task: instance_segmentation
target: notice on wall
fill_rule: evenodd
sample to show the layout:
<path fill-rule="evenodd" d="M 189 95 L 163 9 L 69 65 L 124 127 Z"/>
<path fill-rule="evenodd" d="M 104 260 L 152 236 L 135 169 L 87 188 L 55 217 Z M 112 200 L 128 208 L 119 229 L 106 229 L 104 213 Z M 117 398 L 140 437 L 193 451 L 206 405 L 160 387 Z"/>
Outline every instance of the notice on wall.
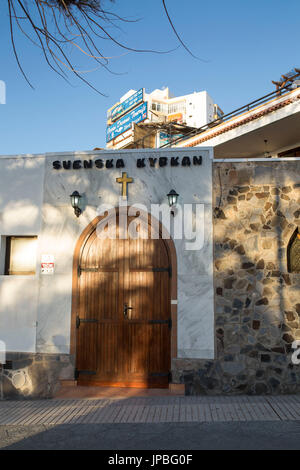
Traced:
<path fill-rule="evenodd" d="M 54 256 L 49 254 L 42 254 L 41 259 L 41 274 L 44 274 L 49 275 L 54 274 Z"/>

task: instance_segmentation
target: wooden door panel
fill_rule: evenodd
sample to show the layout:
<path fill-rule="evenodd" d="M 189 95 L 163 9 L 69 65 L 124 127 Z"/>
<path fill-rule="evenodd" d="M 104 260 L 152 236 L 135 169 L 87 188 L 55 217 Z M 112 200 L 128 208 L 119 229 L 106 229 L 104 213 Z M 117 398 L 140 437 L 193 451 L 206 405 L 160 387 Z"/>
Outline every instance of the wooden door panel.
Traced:
<path fill-rule="evenodd" d="M 149 319 L 151 319 L 154 305 L 153 295 L 154 277 L 154 272 L 140 272 L 128 272 L 128 290 L 124 292 L 124 299 L 132 309 L 129 313 L 129 318 L 132 320 L 141 320 L 146 321 Z"/>
<path fill-rule="evenodd" d="M 125 363 L 127 364 L 126 375 L 140 376 L 146 378 L 169 372 L 169 352 L 165 350 L 170 348 L 170 333 L 168 324 L 154 324 L 131 321 L 128 321 L 125 326 L 126 350 L 126 359 Z"/>
<path fill-rule="evenodd" d="M 95 283 L 93 295 L 94 297 L 94 310 L 98 319 L 101 320 L 108 320 L 115 321 L 120 319 L 119 316 L 120 315 L 119 308 L 119 298 L 118 300 L 119 291 L 118 287 L 119 283 L 119 272 L 99 272 L 98 275 L 97 282 Z"/>
<path fill-rule="evenodd" d="M 170 369 L 170 329 L 168 323 L 171 315 L 170 308 L 170 278 L 168 253 L 163 240 L 131 240 L 133 239 L 121 240 L 100 239 L 95 231 L 88 238 L 82 252 L 79 281 L 79 317 L 83 320 L 96 320 L 96 323 L 81 323 L 77 332 L 77 370 L 95 370 L 95 375 L 80 373 L 78 383 L 96 385 L 139 386 L 147 387 L 168 385 L 168 373 Z M 133 308 L 128 310 L 128 316 L 124 316 L 124 304 Z"/>
<path fill-rule="evenodd" d="M 77 331 L 77 369 L 80 370 L 97 371 L 97 338 L 98 340 L 97 324 L 87 323 L 81 323 L 80 327 Z"/>
<path fill-rule="evenodd" d="M 158 272 L 132 271 L 128 274 L 129 280 L 129 286 L 128 291 L 125 291 L 125 300 L 132 309 L 129 313 L 129 318 L 133 320 L 166 320 L 170 318 L 169 284 L 170 280 L 168 272 Z"/>
<path fill-rule="evenodd" d="M 170 326 L 167 324 L 155 324 L 151 326 L 151 347 L 149 350 L 149 373 L 155 375 L 156 373 L 161 374 L 169 372 L 170 368 Z"/>
<path fill-rule="evenodd" d="M 83 271 L 80 277 L 80 289 L 81 293 L 80 300 L 80 318 L 94 318 L 98 320 L 119 320 L 119 304 L 118 299 L 119 287 L 119 272 L 85 272 Z"/>
<path fill-rule="evenodd" d="M 160 239 L 149 240 L 140 239 L 134 240 L 130 239 L 126 242 L 129 244 L 130 261 L 129 266 L 130 270 L 135 269 L 168 267 L 169 263 L 168 254 L 164 242 Z"/>
<path fill-rule="evenodd" d="M 120 346 L 122 339 L 122 324 L 119 322 L 111 323 L 100 323 L 98 329 L 98 357 L 97 378 L 100 378 L 104 380 L 115 380 L 120 378 L 123 374 L 122 366 L 123 360 L 123 355 Z"/>
<path fill-rule="evenodd" d="M 99 238 L 97 230 L 95 230 L 91 235 L 87 241 L 84 248 L 81 261 L 81 267 L 97 267 L 101 269 L 105 268 L 109 268 L 118 269 L 119 264 L 119 260 L 118 245 L 115 240 L 107 238 Z"/>
<path fill-rule="evenodd" d="M 125 373 L 127 377 L 136 378 L 140 377 L 145 378 L 148 376 L 149 362 L 148 356 L 149 352 L 149 333 L 147 328 L 144 323 L 138 323 L 129 321 L 124 324 L 124 345 L 125 359 L 124 363 L 126 368 Z"/>

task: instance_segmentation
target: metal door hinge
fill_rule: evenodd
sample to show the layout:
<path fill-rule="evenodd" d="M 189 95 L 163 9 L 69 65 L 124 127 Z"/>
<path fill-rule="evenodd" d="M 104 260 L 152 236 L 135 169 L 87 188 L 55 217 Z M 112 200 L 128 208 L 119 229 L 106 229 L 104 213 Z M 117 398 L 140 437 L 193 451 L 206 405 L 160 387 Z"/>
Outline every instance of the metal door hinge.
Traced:
<path fill-rule="evenodd" d="M 77 314 L 76 321 L 76 328 L 79 328 L 81 323 L 98 323 L 98 320 L 96 319 L 86 319 L 80 318 Z"/>
<path fill-rule="evenodd" d="M 75 372 L 74 377 L 75 375 L 75 380 L 77 380 L 78 379 L 80 374 L 89 375 L 96 375 L 96 371 L 90 370 L 81 370 L 75 369 Z"/>
<path fill-rule="evenodd" d="M 166 268 L 152 268 L 152 271 L 155 272 L 167 272 L 169 273 L 169 277 L 172 277 L 172 267 L 170 266 Z"/>
<path fill-rule="evenodd" d="M 81 272 L 99 272 L 100 268 L 98 267 L 84 267 L 78 266 L 78 274 L 79 276 L 83 273 Z"/>
<path fill-rule="evenodd" d="M 172 319 L 170 318 L 166 320 L 149 320 L 148 323 L 151 324 L 168 324 L 169 329 L 173 328 L 172 327 Z"/>
<path fill-rule="evenodd" d="M 168 377 L 169 382 L 171 379 L 171 373 L 170 371 L 168 372 L 153 372 L 148 375 L 152 378 L 153 377 Z"/>

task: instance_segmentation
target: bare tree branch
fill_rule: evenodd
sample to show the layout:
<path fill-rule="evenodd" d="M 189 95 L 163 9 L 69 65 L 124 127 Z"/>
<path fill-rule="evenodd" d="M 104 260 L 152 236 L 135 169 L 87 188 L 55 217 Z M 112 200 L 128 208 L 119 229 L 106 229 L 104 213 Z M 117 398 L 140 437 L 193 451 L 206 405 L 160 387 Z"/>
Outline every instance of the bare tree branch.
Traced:
<path fill-rule="evenodd" d="M 88 72 L 81 70 L 72 63 L 68 46 L 80 51 L 83 56 L 97 62 L 98 68 L 102 67 L 112 73 L 119 75 L 108 68 L 109 60 L 124 54 L 114 56 L 103 53 L 98 44 L 104 45 L 106 40 L 127 52 L 165 54 L 173 51 L 178 48 L 167 51 L 159 51 L 148 49 L 139 49 L 128 45 L 120 41 L 114 33 L 114 29 L 120 29 L 118 23 L 132 23 L 139 20 L 125 18 L 110 10 L 107 5 L 115 2 L 112 0 L 7 0 L 9 17 L 10 35 L 13 51 L 19 68 L 26 81 L 33 88 L 21 64 L 17 48 L 14 26 L 19 29 L 24 36 L 41 49 L 46 62 L 52 70 L 66 80 L 66 71 L 70 71 L 81 80 L 100 94 L 106 96 L 98 90 L 87 80 L 81 75 Z M 182 41 L 173 24 L 165 4 L 165 0 L 161 0 L 169 22 L 180 43 L 191 55 L 195 57 Z M 96 42 L 97 38 L 101 40 Z"/>
<path fill-rule="evenodd" d="M 167 8 L 166 5 L 165 0 L 162 0 L 163 6 L 169 22 L 176 36 L 181 44 L 188 53 L 194 58 L 198 60 L 200 60 L 204 62 L 209 62 L 205 60 L 198 57 L 194 55 L 182 40 L 177 31 L 172 21 Z"/>

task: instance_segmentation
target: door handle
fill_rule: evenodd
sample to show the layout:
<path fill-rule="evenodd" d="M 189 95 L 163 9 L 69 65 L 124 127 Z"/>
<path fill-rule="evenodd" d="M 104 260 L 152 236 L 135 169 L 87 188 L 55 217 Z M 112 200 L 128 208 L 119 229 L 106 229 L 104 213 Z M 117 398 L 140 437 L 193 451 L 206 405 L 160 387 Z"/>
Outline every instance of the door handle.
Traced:
<path fill-rule="evenodd" d="M 129 307 L 125 302 L 123 312 L 124 318 L 128 318 L 128 310 L 134 309 L 131 307 Z"/>

